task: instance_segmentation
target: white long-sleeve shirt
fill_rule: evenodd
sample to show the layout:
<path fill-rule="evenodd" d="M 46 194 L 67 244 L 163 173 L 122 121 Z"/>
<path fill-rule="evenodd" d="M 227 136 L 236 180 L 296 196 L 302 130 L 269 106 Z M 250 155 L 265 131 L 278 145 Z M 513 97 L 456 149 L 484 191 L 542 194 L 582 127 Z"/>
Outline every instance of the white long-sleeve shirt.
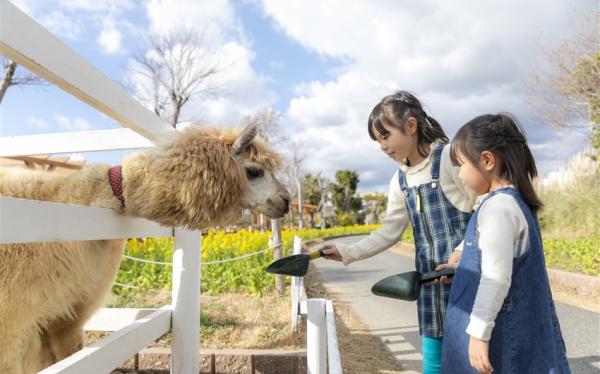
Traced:
<path fill-rule="evenodd" d="M 398 171 L 390 179 L 386 215 L 382 222 L 382 227 L 378 230 L 371 232 L 369 236 L 357 242 L 351 244 L 335 243 L 345 265 L 373 256 L 385 250 L 399 242 L 404 231 L 410 222 L 405 202 L 405 194 L 399 186 Z M 453 206 L 464 212 L 471 212 L 473 208 L 475 197 L 463 184 L 459 177 L 459 168 L 452 165 L 450 157 L 450 146 L 446 145 L 441 153 L 439 182 L 443 192 Z M 403 163 L 399 164 L 400 170 L 406 173 L 406 184 L 411 187 L 431 182 L 432 151 L 428 157 L 418 164 L 413 166 L 408 166 Z M 435 142 L 429 147 L 433 150 Z"/>
<path fill-rule="evenodd" d="M 529 234 L 527 221 L 514 196 L 502 193 L 498 193 L 488 199 L 480 206 L 477 221 L 478 246 L 481 251 L 481 278 L 466 333 L 481 340 L 489 341 L 495 322 L 496 317 L 508 293 L 511 283 L 513 268 L 513 258 L 519 257 L 524 254 L 528 247 Z"/>

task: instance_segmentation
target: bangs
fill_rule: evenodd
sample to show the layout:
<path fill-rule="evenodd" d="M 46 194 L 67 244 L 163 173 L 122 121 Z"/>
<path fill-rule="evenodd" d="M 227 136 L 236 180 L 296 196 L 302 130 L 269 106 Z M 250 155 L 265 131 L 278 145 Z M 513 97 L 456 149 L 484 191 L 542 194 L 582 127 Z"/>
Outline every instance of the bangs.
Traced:
<path fill-rule="evenodd" d="M 459 144 L 458 143 L 457 139 L 453 139 L 450 145 L 450 158 L 453 166 L 458 167 L 462 166 L 458 159 L 458 153 L 461 149 L 461 145 Z"/>
<path fill-rule="evenodd" d="M 459 158 L 459 153 L 465 158 L 471 162 L 475 165 L 477 164 L 477 158 L 472 155 L 472 150 L 466 145 L 467 141 L 467 126 L 465 125 L 459 129 L 457 133 L 452 140 L 450 147 L 450 158 L 453 166 L 460 166 L 465 163 L 465 160 Z"/>
<path fill-rule="evenodd" d="M 382 107 L 382 103 L 378 103 L 373 109 L 369 117 L 368 124 L 368 131 L 369 135 L 372 140 L 376 141 L 377 139 L 375 132 L 376 130 L 380 135 L 385 136 L 390 133 L 383 127 L 382 123 L 381 118 L 383 114 Z"/>

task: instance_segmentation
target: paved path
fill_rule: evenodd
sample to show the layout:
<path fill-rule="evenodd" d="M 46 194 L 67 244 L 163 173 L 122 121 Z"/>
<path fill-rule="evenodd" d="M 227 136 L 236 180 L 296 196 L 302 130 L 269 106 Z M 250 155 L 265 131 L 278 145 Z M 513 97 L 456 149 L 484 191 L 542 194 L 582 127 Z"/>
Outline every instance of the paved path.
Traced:
<path fill-rule="evenodd" d="M 401 272 L 414 270 L 414 259 L 390 251 L 386 251 L 376 256 L 351 264 L 347 269 L 339 262 L 321 260 L 313 261 L 319 273 L 325 287 L 336 295 L 336 301 L 350 304 L 358 317 L 367 325 L 371 333 L 381 339 L 406 370 L 406 373 L 421 373 L 421 343 L 417 325 L 416 303 L 375 296 L 370 291 L 371 285 L 386 276 Z M 600 373 L 600 315 L 592 312 L 560 303 L 555 303 L 567 347 L 567 353 L 573 373 L 590 374 Z M 361 237 L 351 237 L 335 240 L 358 241 Z"/>

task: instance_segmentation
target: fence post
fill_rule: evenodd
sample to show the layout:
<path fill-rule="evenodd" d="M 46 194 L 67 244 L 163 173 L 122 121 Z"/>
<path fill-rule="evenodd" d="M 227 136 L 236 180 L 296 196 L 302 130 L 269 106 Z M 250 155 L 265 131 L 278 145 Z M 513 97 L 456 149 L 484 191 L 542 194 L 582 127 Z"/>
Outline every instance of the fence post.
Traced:
<path fill-rule="evenodd" d="M 200 316 L 200 263 L 201 233 L 197 231 L 192 231 L 180 229 L 175 229 L 175 246 L 173 256 L 172 291 L 172 304 L 173 308 L 172 321 L 172 330 L 173 338 L 171 346 L 171 374 L 197 374 L 199 370 L 199 338 Z"/>
<path fill-rule="evenodd" d="M 337 338 L 337 334 L 335 322 L 335 315 L 333 306 L 333 302 L 330 300 L 326 300 L 326 312 L 327 334 L 327 350 L 328 366 L 329 374 L 339 374 L 343 373 L 342 368 L 338 342 Z"/>
<path fill-rule="evenodd" d="M 307 364 L 308 374 L 327 374 L 327 338 L 326 334 L 325 303 L 325 299 L 317 298 L 319 299 L 307 299 Z"/>
<path fill-rule="evenodd" d="M 273 254 L 275 260 L 282 258 L 282 242 L 281 223 L 281 219 L 271 219 L 271 223 L 272 237 L 271 244 L 274 248 Z M 275 275 L 276 289 L 279 296 L 283 296 L 285 292 L 285 288 L 284 279 L 283 275 L 279 274 Z"/>
<path fill-rule="evenodd" d="M 300 317 L 299 312 L 299 307 L 301 288 L 301 282 L 303 282 L 303 278 L 293 276 L 291 279 L 291 309 L 292 313 L 291 317 L 292 329 L 293 331 L 297 331 L 299 326 L 299 321 Z M 302 240 L 299 236 L 295 236 L 294 238 L 293 255 L 301 254 Z"/>

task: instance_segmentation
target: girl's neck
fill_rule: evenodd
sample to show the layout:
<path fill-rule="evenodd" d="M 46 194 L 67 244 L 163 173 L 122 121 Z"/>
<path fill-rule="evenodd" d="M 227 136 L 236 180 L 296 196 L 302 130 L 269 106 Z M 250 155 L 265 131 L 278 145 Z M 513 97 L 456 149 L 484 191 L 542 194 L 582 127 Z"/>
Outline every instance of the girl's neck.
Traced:
<path fill-rule="evenodd" d="M 429 144 L 421 146 L 418 143 L 414 150 L 411 154 L 407 156 L 408 165 L 413 166 L 417 165 L 427 158 L 429 155 L 431 147 Z M 422 155 L 420 151 L 422 148 L 423 152 L 424 150 L 425 156 Z"/>
<path fill-rule="evenodd" d="M 496 178 L 491 182 L 489 191 L 491 192 L 502 188 L 505 187 L 512 185 L 512 183 L 508 180 L 501 178 Z"/>

